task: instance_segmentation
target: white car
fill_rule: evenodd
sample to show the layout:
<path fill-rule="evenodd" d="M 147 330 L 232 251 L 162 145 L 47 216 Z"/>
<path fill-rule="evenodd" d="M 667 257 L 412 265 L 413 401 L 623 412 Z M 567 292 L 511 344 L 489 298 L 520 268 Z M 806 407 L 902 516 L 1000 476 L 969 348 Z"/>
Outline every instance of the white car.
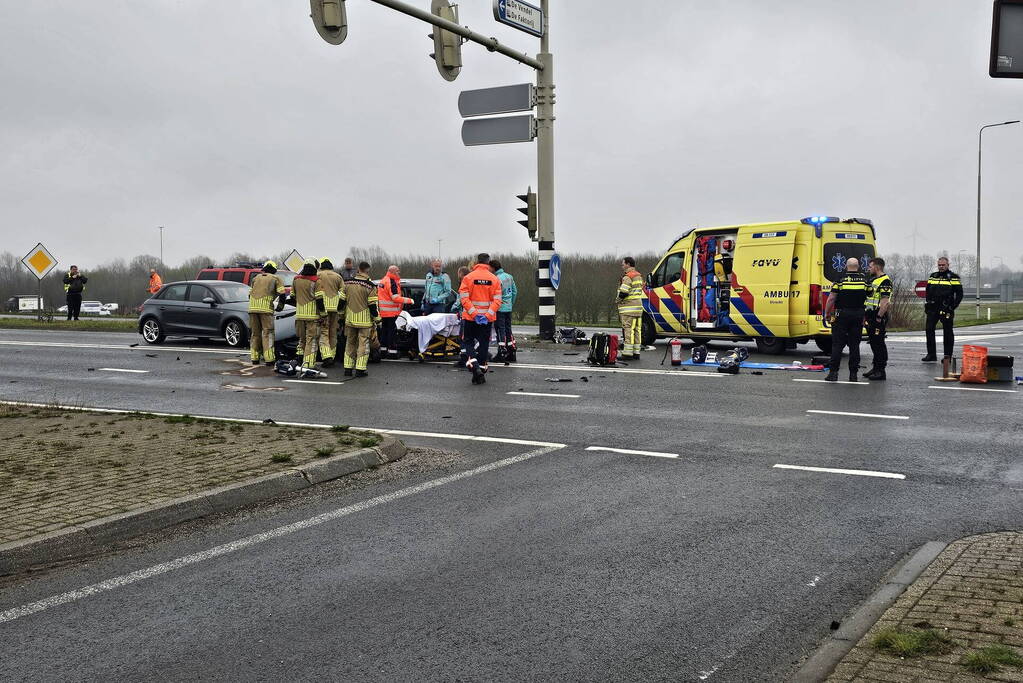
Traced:
<path fill-rule="evenodd" d="M 106 304 L 102 304 L 102 308 L 107 311 L 111 313 L 115 312 L 119 310 L 119 304 L 115 303 L 108 303 Z"/>
<path fill-rule="evenodd" d="M 80 313 L 88 315 L 111 316 L 110 311 L 106 310 L 101 302 L 97 301 L 83 301 L 81 306 Z"/>

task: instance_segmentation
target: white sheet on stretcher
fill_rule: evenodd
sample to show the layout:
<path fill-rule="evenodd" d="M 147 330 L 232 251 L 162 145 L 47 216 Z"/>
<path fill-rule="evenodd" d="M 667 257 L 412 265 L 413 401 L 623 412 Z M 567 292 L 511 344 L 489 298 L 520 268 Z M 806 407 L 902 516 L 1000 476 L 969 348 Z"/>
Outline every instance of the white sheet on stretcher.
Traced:
<path fill-rule="evenodd" d="M 425 352 L 433 335 L 440 334 L 450 337 L 459 335 L 459 318 L 457 314 L 443 313 L 435 313 L 424 316 L 413 317 L 407 312 L 402 311 L 395 322 L 398 329 L 415 329 L 418 333 L 418 344 L 420 353 Z"/>

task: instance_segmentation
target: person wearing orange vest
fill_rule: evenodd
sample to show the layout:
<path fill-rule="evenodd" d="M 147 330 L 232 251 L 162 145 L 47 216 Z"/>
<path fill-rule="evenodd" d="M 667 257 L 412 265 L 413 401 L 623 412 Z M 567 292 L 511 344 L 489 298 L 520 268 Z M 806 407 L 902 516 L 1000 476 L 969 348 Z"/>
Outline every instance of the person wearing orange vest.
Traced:
<path fill-rule="evenodd" d="M 162 279 L 155 269 L 151 269 L 151 273 L 149 283 L 147 290 L 152 296 L 159 292 L 163 285 Z"/>
<path fill-rule="evenodd" d="M 463 336 L 469 356 L 465 366 L 473 372 L 472 384 L 484 384 L 488 366 L 491 329 L 502 302 L 502 286 L 500 278 L 494 273 L 489 265 L 490 257 L 485 253 L 479 253 L 475 267 L 462 279 L 459 291 L 459 296 L 464 324 Z"/>
<path fill-rule="evenodd" d="M 403 295 L 400 282 L 400 268 L 396 265 L 390 265 L 385 276 L 381 279 L 378 285 L 378 306 L 381 319 L 380 332 L 381 355 L 395 359 L 399 356 L 396 340 L 396 319 L 402 311 L 404 305 L 410 305 L 414 303 L 412 299 Z"/>

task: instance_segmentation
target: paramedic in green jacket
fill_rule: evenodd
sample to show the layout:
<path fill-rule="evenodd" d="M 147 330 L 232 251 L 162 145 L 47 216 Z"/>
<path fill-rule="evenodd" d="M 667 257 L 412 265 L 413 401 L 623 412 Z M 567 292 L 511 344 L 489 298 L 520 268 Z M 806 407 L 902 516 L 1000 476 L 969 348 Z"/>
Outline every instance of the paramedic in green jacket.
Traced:
<path fill-rule="evenodd" d="M 424 316 L 433 313 L 446 313 L 453 293 L 450 277 L 443 271 L 441 260 L 433 260 L 431 269 L 425 276 L 425 287 L 422 305 L 422 312 Z"/>
<path fill-rule="evenodd" d="M 498 259 L 491 259 L 490 264 L 500 280 L 502 288 L 502 302 L 497 314 L 495 329 L 498 346 L 497 354 L 494 360 L 504 360 L 514 346 L 514 339 L 511 327 L 511 319 L 514 303 L 517 296 L 517 287 L 513 276 L 505 271 Z"/>

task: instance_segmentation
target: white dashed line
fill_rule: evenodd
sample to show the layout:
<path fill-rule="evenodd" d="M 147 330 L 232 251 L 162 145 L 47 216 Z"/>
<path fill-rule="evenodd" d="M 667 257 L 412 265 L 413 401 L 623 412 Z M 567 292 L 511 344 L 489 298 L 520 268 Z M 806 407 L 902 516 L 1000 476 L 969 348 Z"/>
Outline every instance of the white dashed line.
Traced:
<path fill-rule="evenodd" d="M 862 470 L 827 468 L 819 467 L 803 466 L 780 464 L 774 464 L 773 468 L 797 470 L 826 473 L 844 474 L 849 475 L 875 477 L 895 479 L 906 479 L 905 475 L 896 473 L 882 472 Z"/>
<path fill-rule="evenodd" d="M 587 451 L 601 451 L 632 455 L 636 455 L 676 459 L 680 457 L 679 454 L 626 449 L 596 446 L 590 446 L 585 449 Z"/>
<path fill-rule="evenodd" d="M 8 623 L 23 617 L 98 594 L 134 584 L 179 569 L 222 556 L 356 513 L 445 485 L 453 482 L 514 464 L 558 450 L 561 446 L 542 448 L 504 459 L 466 471 L 429 481 L 334 510 L 267 531 L 240 539 L 94 584 L 0 612 L 0 624 Z"/>
<path fill-rule="evenodd" d="M 546 397 L 563 398 L 580 398 L 580 395 L 572 394 L 558 394 L 552 393 L 532 392 L 510 391 L 505 393 L 509 395 Z"/>
<path fill-rule="evenodd" d="M 114 368 L 99 368 L 100 371 L 118 372 L 127 373 L 144 374 L 150 371 L 146 370 L 128 369 Z"/>
<path fill-rule="evenodd" d="M 974 387 L 965 387 L 943 386 L 930 385 L 927 389 L 942 390 L 975 391 L 987 392 L 1010 393 L 1020 393 L 1015 390 L 1001 389 L 994 389 Z"/>
<path fill-rule="evenodd" d="M 908 416 L 873 414 L 849 412 L 838 411 L 818 410 L 811 409 L 806 411 L 807 413 L 822 414 L 836 415 L 873 418 L 882 419 L 886 419 L 909 420 Z"/>
<path fill-rule="evenodd" d="M 843 381 L 829 382 L 825 380 L 819 379 L 793 378 L 794 379 L 791 381 L 800 382 L 823 383 L 828 384 L 846 384 L 860 386 L 869 386 L 868 382 L 855 382 Z"/>

